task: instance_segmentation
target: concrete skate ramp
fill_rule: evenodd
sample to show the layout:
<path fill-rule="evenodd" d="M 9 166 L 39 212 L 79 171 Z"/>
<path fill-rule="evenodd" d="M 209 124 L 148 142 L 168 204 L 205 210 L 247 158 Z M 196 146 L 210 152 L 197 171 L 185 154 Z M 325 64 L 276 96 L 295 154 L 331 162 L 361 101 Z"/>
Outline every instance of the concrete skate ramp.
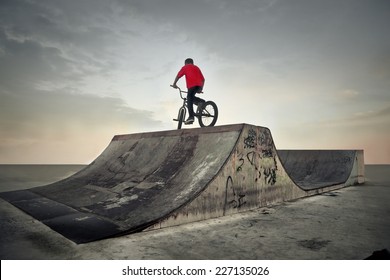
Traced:
<path fill-rule="evenodd" d="M 306 190 L 334 185 L 344 184 L 350 178 L 353 171 L 356 175 L 354 178 L 360 183 L 364 182 L 363 175 L 358 178 L 358 174 L 364 174 L 364 169 L 359 172 L 353 170 L 356 161 L 356 157 L 362 157 L 362 151 L 348 150 L 278 150 L 278 154 L 284 167 L 293 181 L 302 188 Z"/>
<path fill-rule="evenodd" d="M 275 148 L 270 131 L 266 128 L 243 124 L 218 127 L 168 131 L 115 136 L 109 145 L 97 159 L 84 169 L 69 178 L 49 185 L 21 191 L 1 193 L 0 196 L 76 243 L 83 243 L 127 233 L 176 225 L 240 212 L 285 201 L 328 191 L 358 182 L 359 167 L 363 163 L 353 150 L 349 155 L 352 162 L 344 168 L 342 179 L 326 182 L 327 178 L 317 178 L 322 184 L 317 184 L 312 176 L 310 184 L 300 179 L 298 164 L 292 164 L 291 155 L 282 163 Z M 283 165 L 295 169 L 296 178 L 291 179 Z M 304 188 L 299 187 L 295 182 L 303 184 Z"/>

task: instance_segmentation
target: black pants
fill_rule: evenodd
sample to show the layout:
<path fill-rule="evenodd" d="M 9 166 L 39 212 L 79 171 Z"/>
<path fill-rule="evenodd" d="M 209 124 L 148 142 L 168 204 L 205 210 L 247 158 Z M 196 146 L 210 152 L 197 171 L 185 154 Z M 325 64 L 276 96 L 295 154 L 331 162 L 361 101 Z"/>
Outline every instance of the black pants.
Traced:
<path fill-rule="evenodd" d="M 198 104 L 201 102 L 204 102 L 204 100 L 195 96 L 196 93 L 201 92 L 202 88 L 200 86 L 196 86 L 188 89 L 187 99 L 187 103 L 189 115 L 189 118 L 194 117 L 194 113 L 193 106 L 194 102 Z"/>

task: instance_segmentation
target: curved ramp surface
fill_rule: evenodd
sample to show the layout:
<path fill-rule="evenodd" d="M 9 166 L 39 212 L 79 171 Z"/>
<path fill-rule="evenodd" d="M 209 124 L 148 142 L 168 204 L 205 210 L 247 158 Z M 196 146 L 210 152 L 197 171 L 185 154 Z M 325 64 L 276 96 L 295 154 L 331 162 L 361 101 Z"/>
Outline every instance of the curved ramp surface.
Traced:
<path fill-rule="evenodd" d="M 243 124 L 218 127 L 168 131 L 115 136 L 109 145 L 94 162 L 76 174 L 64 180 L 49 185 L 22 191 L 1 193 L 0 196 L 76 243 L 83 243 L 121 234 L 181 224 L 231 214 L 323 192 L 328 191 L 358 182 L 356 172 L 360 172 L 359 166 L 363 164 L 362 160 L 356 155 L 356 151 L 351 151 L 351 164 L 345 167 L 343 180 L 326 182 L 322 177 L 320 185 L 315 183 L 315 176 L 310 183 L 290 177 L 284 166 L 299 170 L 298 164 L 290 164 L 291 160 L 281 161 L 275 148 L 270 131 L 266 128 Z M 297 183 L 303 184 L 303 189 Z"/>
<path fill-rule="evenodd" d="M 278 154 L 284 166 L 292 180 L 303 189 L 307 190 L 324 187 L 331 185 L 345 184 L 349 180 L 353 179 L 357 183 L 364 183 L 364 170 L 359 171 L 355 170 L 357 168 L 356 161 L 363 162 L 363 152 L 354 150 L 278 150 Z"/>

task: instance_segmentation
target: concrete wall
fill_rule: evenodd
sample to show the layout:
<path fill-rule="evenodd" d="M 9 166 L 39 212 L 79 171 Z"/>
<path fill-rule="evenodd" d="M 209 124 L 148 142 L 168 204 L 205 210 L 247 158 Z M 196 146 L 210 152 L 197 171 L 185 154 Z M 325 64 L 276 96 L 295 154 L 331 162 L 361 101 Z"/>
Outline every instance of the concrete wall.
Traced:
<path fill-rule="evenodd" d="M 292 179 L 283 164 L 274 145 L 271 133 L 268 128 L 249 125 L 244 125 L 236 145 L 227 161 L 215 177 L 194 200 L 174 212 L 169 216 L 150 228 L 154 229 L 207 219 L 219 217 L 262 207 L 274 205 L 282 202 L 330 191 L 364 181 L 364 166 L 363 151 L 351 151 L 335 152 L 329 151 L 313 153 L 314 152 L 295 153 L 296 160 L 304 164 L 313 165 L 317 158 L 316 172 L 324 174 L 326 168 L 326 175 L 324 179 L 317 175 L 316 179 L 322 184 L 306 184 L 304 189 L 297 185 Z M 317 162 L 322 158 L 324 162 Z M 328 178 L 333 173 L 334 177 Z M 339 161 L 339 165 L 333 165 Z M 342 167 L 343 171 L 337 171 Z"/>

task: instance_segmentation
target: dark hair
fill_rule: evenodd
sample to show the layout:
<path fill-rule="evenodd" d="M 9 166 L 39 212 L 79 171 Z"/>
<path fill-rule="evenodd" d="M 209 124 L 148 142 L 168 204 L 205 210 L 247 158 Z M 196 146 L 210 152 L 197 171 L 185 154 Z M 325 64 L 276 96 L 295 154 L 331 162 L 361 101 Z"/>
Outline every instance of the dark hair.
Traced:
<path fill-rule="evenodd" d="M 193 64 L 194 63 L 192 58 L 188 58 L 185 60 L 185 64 Z"/>

